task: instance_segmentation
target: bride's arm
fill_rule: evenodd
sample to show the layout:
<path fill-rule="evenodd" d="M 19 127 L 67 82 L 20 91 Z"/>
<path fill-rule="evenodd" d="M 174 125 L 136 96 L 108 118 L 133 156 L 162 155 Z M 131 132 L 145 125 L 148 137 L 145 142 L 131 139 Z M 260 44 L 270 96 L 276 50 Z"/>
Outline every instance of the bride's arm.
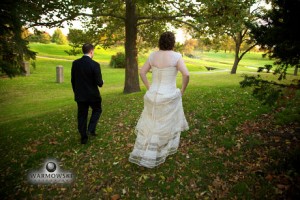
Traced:
<path fill-rule="evenodd" d="M 148 71 L 149 71 L 151 67 L 150 64 L 149 59 L 148 59 L 141 69 L 140 72 L 140 76 L 143 82 L 147 89 L 148 91 L 149 89 L 149 83 L 146 75 Z"/>
<path fill-rule="evenodd" d="M 181 72 L 182 76 L 182 83 L 181 94 L 183 95 L 187 86 L 189 82 L 189 72 L 184 62 L 182 57 L 178 60 L 177 65 L 177 69 Z"/>

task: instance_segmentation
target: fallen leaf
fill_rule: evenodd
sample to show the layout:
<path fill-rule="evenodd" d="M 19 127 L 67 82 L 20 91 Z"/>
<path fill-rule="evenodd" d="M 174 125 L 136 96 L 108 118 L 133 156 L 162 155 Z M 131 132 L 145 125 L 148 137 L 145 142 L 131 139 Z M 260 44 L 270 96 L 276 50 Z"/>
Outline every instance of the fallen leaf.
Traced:
<path fill-rule="evenodd" d="M 120 199 L 120 195 L 118 194 L 114 194 L 116 195 L 111 196 L 111 200 L 116 200 Z"/>

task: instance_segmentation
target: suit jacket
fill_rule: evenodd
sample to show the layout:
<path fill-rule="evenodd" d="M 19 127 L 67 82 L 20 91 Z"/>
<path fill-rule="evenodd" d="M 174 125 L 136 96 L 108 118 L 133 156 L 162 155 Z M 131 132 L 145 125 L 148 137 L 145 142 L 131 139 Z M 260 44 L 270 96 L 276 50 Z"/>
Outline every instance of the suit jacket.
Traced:
<path fill-rule="evenodd" d="M 72 87 L 75 97 L 75 101 L 80 102 L 91 102 L 100 101 L 101 99 L 100 93 L 98 87 L 102 87 L 103 83 L 101 71 L 100 66 L 100 64 L 94 61 L 88 56 L 83 56 L 83 57 L 74 61 L 73 61 L 72 65 L 71 74 L 71 79 Z"/>

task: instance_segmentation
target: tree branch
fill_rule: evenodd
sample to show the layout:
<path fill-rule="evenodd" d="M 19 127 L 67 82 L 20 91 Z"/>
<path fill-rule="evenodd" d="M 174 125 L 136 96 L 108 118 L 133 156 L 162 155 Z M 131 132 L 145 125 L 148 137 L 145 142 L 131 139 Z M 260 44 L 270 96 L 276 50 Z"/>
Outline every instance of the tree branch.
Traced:
<path fill-rule="evenodd" d="M 145 19 L 149 19 L 150 20 L 145 20 L 147 21 L 137 23 L 138 26 L 141 25 L 152 23 L 153 21 L 162 20 L 170 20 L 182 23 L 187 25 L 191 27 L 197 31 L 200 31 L 200 29 L 193 24 L 176 18 L 178 17 L 182 17 L 186 15 L 179 15 L 177 16 L 168 16 L 152 17 L 140 17 L 137 19 L 141 20 Z"/>
<path fill-rule="evenodd" d="M 31 25 L 30 27 L 39 26 L 46 26 L 51 27 L 56 26 L 60 26 L 63 22 L 73 20 L 77 17 L 81 16 L 92 17 L 111 17 L 125 21 L 125 18 L 121 16 L 116 15 L 111 13 L 103 13 L 95 15 L 96 14 L 82 13 L 76 13 L 78 14 L 71 15 L 67 17 L 56 21 L 48 22 L 37 22 Z"/>
<path fill-rule="evenodd" d="M 254 44 L 244 51 L 239 57 L 239 59 L 243 59 L 241 58 L 249 51 L 257 45 L 257 43 Z"/>
<path fill-rule="evenodd" d="M 179 14 L 181 15 L 167 16 L 157 16 L 159 17 L 153 16 L 141 16 L 137 17 L 137 20 L 148 20 L 146 19 L 155 20 L 163 20 L 172 19 L 180 17 L 186 17 L 186 15 L 183 15 Z"/>

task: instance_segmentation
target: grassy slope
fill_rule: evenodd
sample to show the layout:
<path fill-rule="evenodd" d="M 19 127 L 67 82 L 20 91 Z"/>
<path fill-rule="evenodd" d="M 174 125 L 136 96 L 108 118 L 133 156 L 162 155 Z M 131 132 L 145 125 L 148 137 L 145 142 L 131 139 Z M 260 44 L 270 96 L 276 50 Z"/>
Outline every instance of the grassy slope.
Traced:
<path fill-rule="evenodd" d="M 178 153 L 169 157 L 163 165 L 150 170 L 128 163 L 127 159 L 136 138 L 133 131 L 143 107 L 143 95 L 146 89 L 142 86 L 142 92 L 128 95 L 123 95 L 124 70 L 107 68 L 108 59 L 116 50 L 98 50 L 95 59 L 101 63 L 105 85 L 101 90 L 104 110 L 99 124 L 98 137 L 92 140 L 85 147 L 79 144 L 79 136 L 76 129 L 76 105 L 73 99 L 70 82 L 71 61 L 38 58 L 37 67 L 29 77 L 17 77 L 13 79 L 0 79 L 0 99 L 1 159 L 0 163 L 1 177 L 1 196 L 15 198 L 25 197 L 32 198 L 50 198 L 59 199 L 63 197 L 69 199 L 105 199 L 114 194 L 120 194 L 123 199 L 148 199 L 152 197 L 158 199 L 186 199 L 222 197 L 231 198 L 237 197 L 252 198 L 275 197 L 274 188 L 267 182 L 250 174 L 246 177 L 239 177 L 234 182 L 232 178 L 245 171 L 243 162 L 248 162 L 244 157 L 249 149 L 261 145 L 261 141 L 250 135 L 247 139 L 247 145 L 235 151 L 241 139 L 235 128 L 246 120 L 251 120 L 263 113 L 269 113 L 268 108 L 260 105 L 251 95 L 250 91 L 241 89 L 238 84 L 241 79 L 241 73 L 234 75 L 226 73 L 205 74 L 197 73 L 196 68 L 201 64 L 196 61 L 189 66 L 192 72 L 190 85 L 183 100 L 186 116 L 190 126 L 190 130 L 182 134 L 181 145 Z M 75 183 L 68 185 L 54 185 L 38 186 L 27 184 L 26 175 L 30 169 L 37 169 L 41 166 L 45 159 L 50 157 L 58 159 L 65 170 L 72 170 L 76 177 Z M 32 49 L 41 51 L 40 56 L 52 56 L 66 59 L 77 58 L 65 56 L 61 51 L 64 47 L 53 45 L 41 45 L 33 44 Z M 55 84 L 55 66 L 60 64 L 64 65 L 65 80 L 63 84 Z M 218 58 L 218 54 L 207 55 L 210 60 L 225 60 Z M 236 163 L 235 169 L 224 163 Z M 258 65 L 256 61 L 251 66 Z M 180 76 L 177 82 L 180 86 Z"/>

